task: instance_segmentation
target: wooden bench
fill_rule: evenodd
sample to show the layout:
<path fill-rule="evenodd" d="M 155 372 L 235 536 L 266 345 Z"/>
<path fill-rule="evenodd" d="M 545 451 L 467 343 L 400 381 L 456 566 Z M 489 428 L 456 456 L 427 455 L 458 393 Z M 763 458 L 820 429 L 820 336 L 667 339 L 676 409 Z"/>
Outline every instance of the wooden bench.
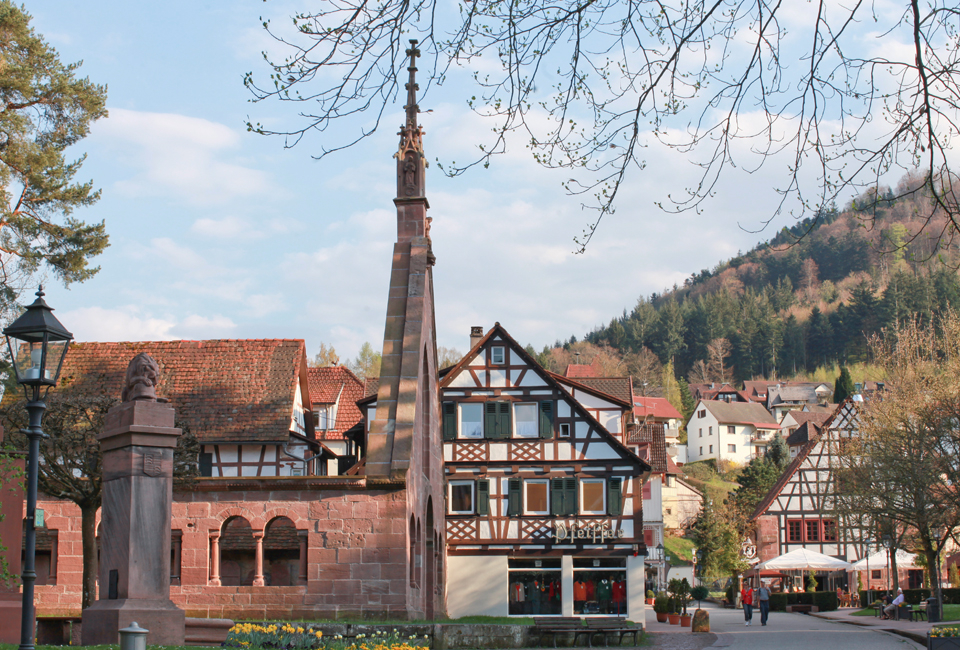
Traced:
<path fill-rule="evenodd" d="M 538 644 L 543 645 L 543 640 L 546 635 L 553 635 L 554 647 L 557 647 L 557 635 L 564 633 L 574 633 L 574 645 L 576 645 L 577 636 L 585 630 L 582 619 L 577 617 L 534 617 L 534 624 L 532 632 L 538 635 Z"/>
<path fill-rule="evenodd" d="M 618 634 L 618 645 L 622 645 L 624 636 L 632 635 L 634 644 L 637 645 L 637 634 L 642 632 L 642 628 L 634 626 L 621 617 L 603 617 L 601 618 L 587 618 L 586 623 L 588 630 L 587 635 L 589 647 L 592 647 L 592 641 L 594 636 L 601 635 L 606 646 L 606 640 L 607 634 Z"/>

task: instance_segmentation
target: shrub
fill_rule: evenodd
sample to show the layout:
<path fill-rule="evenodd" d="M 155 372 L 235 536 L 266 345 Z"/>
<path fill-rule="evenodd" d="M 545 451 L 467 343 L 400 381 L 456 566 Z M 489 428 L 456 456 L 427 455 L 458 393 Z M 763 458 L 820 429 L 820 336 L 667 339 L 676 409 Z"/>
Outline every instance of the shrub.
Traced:
<path fill-rule="evenodd" d="M 781 593 L 771 593 L 770 606 L 771 611 L 786 611 L 786 605 L 808 604 L 817 606 L 820 611 L 833 611 L 837 609 L 839 604 L 836 592 L 832 591 L 817 592 Z"/>
<path fill-rule="evenodd" d="M 654 608 L 654 612 L 662 614 L 668 613 L 668 609 L 669 605 L 668 598 L 665 594 L 661 594 L 655 597 Z"/>
<path fill-rule="evenodd" d="M 655 598 L 655 593 L 651 590 L 647 590 L 646 594 L 646 598 L 651 599 Z"/>

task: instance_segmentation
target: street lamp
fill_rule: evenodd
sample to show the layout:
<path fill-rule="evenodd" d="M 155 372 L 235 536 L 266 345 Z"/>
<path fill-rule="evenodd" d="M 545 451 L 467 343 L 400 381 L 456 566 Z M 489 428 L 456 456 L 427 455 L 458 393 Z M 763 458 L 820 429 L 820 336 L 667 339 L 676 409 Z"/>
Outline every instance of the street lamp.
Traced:
<path fill-rule="evenodd" d="M 883 544 L 886 548 L 887 552 L 887 589 L 886 589 L 888 598 L 891 594 L 890 579 L 890 559 L 892 544 L 892 538 L 888 535 L 883 535 L 882 538 Z"/>
<path fill-rule="evenodd" d="M 25 536 L 25 559 L 22 574 L 23 591 L 20 650 L 34 650 L 34 622 L 35 550 L 36 532 L 35 525 L 40 439 L 46 437 L 41 428 L 42 418 L 46 407 L 44 399 L 49 388 L 56 384 L 69 343 L 73 337 L 52 314 L 52 309 L 43 301 L 42 285 L 36 294 L 37 298 L 18 319 L 3 331 L 17 381 L 24 389 L 29 417 L 29 427 L 23 431 L 29 439 Z"/>
<path fill-rule="evenodd" d="M 940 542 L 942 538 L 942 532 L 939 528 L 932 530 L 931 534 L 936 544 L 936 584 L 938 611 L 939 620 L 943 620 L 943 608 L 940 569 L 940 560 L 939 556 L 940 552 Z"/>
<path fill-rule="evenodd" d="M 663 590 L 663 586 L 665 582 L 665 574 L 666 560 L 664 551 L 665 551 L 664 545 L 661 543 L 655 548 L 657 549 L 660 561 L 660 567 L 658 571 L 658 593 Z"/>

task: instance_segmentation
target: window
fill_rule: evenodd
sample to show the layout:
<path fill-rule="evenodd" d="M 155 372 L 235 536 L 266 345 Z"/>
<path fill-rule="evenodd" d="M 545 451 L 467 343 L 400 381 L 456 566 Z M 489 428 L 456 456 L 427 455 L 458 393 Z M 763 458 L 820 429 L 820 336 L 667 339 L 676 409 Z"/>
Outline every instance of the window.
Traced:
<path fill-rule="evenodd" d="M 698 418 L 704 418 L 706 414 L 706 410 L 705 409 L 701 409 L 698 413 Z"/>
<path fill-rule="evenodd" d="M 480 403 L 460 403 L 460 414 L 461 418 L 460 427 L 460 438 L 477 439 L 483 438 L 483 405 Z"/>
<path fill-rule="evenodd" d="M 672 509 L 670 508 L 666 508 L 665 510 L 665 514 L 670 515 L 672 514 Z"/>
<path fill-rule="evenodd" d="M 703 448 L 701 445 L 699 448 L 699 455 L 703 455 Z"/>
<path fill-rule="evenodd" d="M 514 404 L 515 427 L 516 427 L 515 433 L 517 437 L 521 437 L 534 438 L 538 437 L 538 410 L 536 404 Z"/>
<path fill-rule="evenodd" d="M 605 483 L 603 479 L 585 479 L 581 481 L 581 514 L 595 514 L 600 515 L 607 514 L 604 502 Z"/>
<path fill-rule="evenodd" d="M 616 615 L 626 615 L 626 602 L 627 582 L 626 559 L 622 557 L 595 558 L 575 556 L 573 560 L 573 607 L 573 612 L 576 616 L 593 614 Z M 636 588 L 642 590 L 642 585 L 631 585 L 631 589 Z M 648 544 L 649 550 L 655 548 Z M 645 539 L 648 531 L 644 530 Z"/>
<path fill-rule="evenodd" d="M 728 444 L 728 453 L 736 453 L 736 445 L 734 444 Z"/>
<path fill-rule="evenodd" d="M 570 438 L 570 423 L 563 423 L 559 425 L 559 437 L 564 438 Z"/>
<path fill-rule="evenodd" d="M 709 445 L 709 453 L 713 454 L 713 445 Z"/>
<path fill-rule="evenodd" d="M 881 579 L 882 575 L 882 570 L 871 570 L 871 579 L 876 580 L 877 580 Z"/>
<path fill-rule="evenodd" d="M 561 579 L 561 558 L 544 558 L 540 559 L 522 558 L 508 558 L 508 615 L 513 616 L 530 616 L 534 611 L 542 615 L 558 615 L 562 614 Z"/>
<path fill-rule="evenodd" d="M 474 482 L 467 480 L 450 481 L 450 512 L 453 514 L 473 514 L 474 510 Z"/>
<path fill-rule="evenodd" d="M 820 520 L 806 520 L 805 522 L 806 542 L 816 542 L 820 541 Z"/>
<path fill-rule="evenodd" d="M 727 433 L 730 434 L 734 434 L 736 433 L 736 429 L 735 426 L 734 426 L 731 425 L 727 426 Z"/>
<path fill-rule="evenodd" d="M 524 500 L 524 513 L 534 515 L 543 515 L 550 514 L 548 488 L 548 484 L 547 480 L 529 480 L 524 482 L 525 499 Z"/>
<path fill-rule="evenodd" d="M 666 475 L 666 487 L 674 487 L 674 476 L 670 474 Z"/>
<path fill-rule="evenodd" d="M 494 364 L 505 364 L 505 348 L 502 346 L 495 346 L 491 348 L 491 362 Z"/>
<path fill-rule="evenodd" d="M 577 480 L 574 478 L 555 478 L 550 480 L 551 499 L 550 510 L 551 514 L 560 515 L 577 515 Z"/>
<path fill-rule="evenodd" d="M 787 542 L 803 542 L 803 535 L 802 522 L 798 520 L 789 520 L 787 523 L 788 527 L 787 536 Z"/>
<path fill-rule="evenodd" d="M 709 426 L 708 429 L 708 435 L 711 436 L 712 436 L 712 426 Z"/>
<path fill-rule="evenodd" d="M 316 429 L 321 430 L 327 430 L 331 428 L 330 425 L 329 408 L 324 406 L 325 407 L 319 407 L 314 410 L 314 414 L 316 419 Z"/>
<path fill-rule="evenodd" d="M 837 525 L 835 520 L 831 520 L 823 520 L 823 541 L 828 542 L 833 542 L 837 541 Z"/>
<path fill-rule="evenodd" d="M 511 425 L 511 402 L 488 402 L 484 403 L 485 421 L 484 429 L 485 437 L 491 439 L 507 439 L 511 437 L 512 426 Z"/>
<path fill-rule="evenodd" d="M 702 437 L 703 433 L 702 435 L 702 428 L 703 427 L 699 428 L 699 437 Z"/>

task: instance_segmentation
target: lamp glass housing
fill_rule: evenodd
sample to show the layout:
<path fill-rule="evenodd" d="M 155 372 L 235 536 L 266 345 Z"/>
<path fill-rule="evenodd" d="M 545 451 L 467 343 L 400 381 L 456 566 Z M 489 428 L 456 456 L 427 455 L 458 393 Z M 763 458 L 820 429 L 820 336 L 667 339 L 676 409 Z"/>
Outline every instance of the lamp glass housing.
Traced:
<path fill-rule="evenodd" d="M 49 388 L 57 383 L 69 343 L 73 337 L 52 314 L 53 309 L 48 306 L 43 299 L 43 292 L 41 287 L 34 302 L 28 306 L 24 313 L 6 328 L 3 332 L 6 338 L 9 353 L 18 384 L 24 386 L 27 399 L 30 399 L 29 388 L 34 388 L 34 399 L 38 399 L 38 390 L 43 387 Z"/>

